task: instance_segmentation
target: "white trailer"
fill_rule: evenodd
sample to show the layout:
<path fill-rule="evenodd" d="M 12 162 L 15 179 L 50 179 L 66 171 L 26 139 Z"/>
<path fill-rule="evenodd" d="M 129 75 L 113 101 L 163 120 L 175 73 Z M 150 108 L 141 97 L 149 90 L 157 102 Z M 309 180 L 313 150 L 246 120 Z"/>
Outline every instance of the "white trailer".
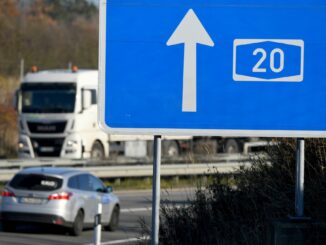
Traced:
<path fill-rule="evenodd" d="M 19 118 L 19 138 L 18 155 L 22 158 L 51 157 L 57 157 L 73 159 L 88 158 L 103 158 L 108 157 L 110 152 L 120 152 L 125 153 L 126 148 L 131 147 L 136 148 L 137 144 L 128 144 L 128 142 L 137 142 L 140 146 L 145 144 L 145 150 L 136 152 L 131 150 L 128 151 L 131 155 L 150 154 L 151 148 L 147 146 L 152 137 L 140 135 L 109 135 L 103 132 L 99 127 L 97 121 L 97 104 L 98 74 L 98 70 L 79 70 L 75 67 L 71 70 L 51 70 L 28 73 L 22 80 L 20 88 L 17 94 L 19 99 L 17 106 Z M 163 143 L 163 153 L 170 155 L 174 155 L 178 154 L 184 144 L 181 142 L 189 142 L 193 137 L 170 136 Z"/>

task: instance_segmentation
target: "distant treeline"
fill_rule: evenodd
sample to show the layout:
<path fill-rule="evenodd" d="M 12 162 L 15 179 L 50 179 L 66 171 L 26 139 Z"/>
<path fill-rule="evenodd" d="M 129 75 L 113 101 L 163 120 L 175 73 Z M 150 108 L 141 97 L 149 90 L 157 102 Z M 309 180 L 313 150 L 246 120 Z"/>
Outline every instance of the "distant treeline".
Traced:
<path fill-rule="evenodd" d="M 0 0 L 0 76 L 19 76 L 19 65 L 22 58 L 25 60 L 25 72 L 33 65 L 37 65 L 40 69 L 61 68 L 66 68 L 70 62 L 84 68 L 97 68 L 98 58 L 98 8 L 92 2 L 84 0 Z"/>
<path fill-rule="evenodd" d="M 40 69 L 63 68 L 67 68 L 69 62 L 77 65 L 82 68 L 97 68 L 98 58 L 98 11 L 97 6 L 86 0 L 0 0 L 0 158 L 5 157 L 14 157 L 16 154 L 18 139 L 18 129 L 17 114 L 13 106 L 14 96 L 15 91 L 19 84 L 20 64 L 20 60 L 24 58 L 25 64 L 25 73 L 29 70 L 32 65 L 37 65 Z"/>

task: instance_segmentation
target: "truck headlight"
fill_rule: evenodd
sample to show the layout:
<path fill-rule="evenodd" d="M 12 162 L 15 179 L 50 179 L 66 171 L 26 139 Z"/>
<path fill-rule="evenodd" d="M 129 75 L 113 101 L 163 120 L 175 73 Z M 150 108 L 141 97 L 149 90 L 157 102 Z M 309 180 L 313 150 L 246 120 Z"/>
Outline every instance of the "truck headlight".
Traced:
<path fill-rule="evenodd" d="M 22 152 L 29 153 L 29 147 L 27 142 L 25 141 L 19 141 L 18 144 L 18 151 Z"/>
<path fill-rule="evenodd" d="M 67 144 L 67 147 L 75 148 L 77 146 L 78 142 L 75 140 L 68 140 L 66 146 Z"/>
<path fill-rule="evenodd" d="M 81 146 L 82 140 L 81 142 L 80 136 L 73 134 L 72 134 L 68 136 L 65 141 L 62 153 L 61 153 L 64 158 L 66 154 L 68 158 L 69 157 L 73 157 L 72 153 L 73 155 L 74 153 L 74 157 L 79 157 L 81 150 Z"/>
<path fill-rule="evenodd" d="M 18 148 L 21 149 L 22 149 L 27 146 L 22 142 L 19 142 L 18 144 Z"/>

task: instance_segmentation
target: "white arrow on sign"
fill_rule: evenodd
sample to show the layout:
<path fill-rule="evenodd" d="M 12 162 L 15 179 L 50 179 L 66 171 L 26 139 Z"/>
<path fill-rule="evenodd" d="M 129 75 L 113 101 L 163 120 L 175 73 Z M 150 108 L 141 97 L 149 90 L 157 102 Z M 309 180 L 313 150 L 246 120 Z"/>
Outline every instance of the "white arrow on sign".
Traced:
<path fill-rule="evenodd" d="M 168 46 L 172 45 L 181 44 L 185 44 L 184 53 L 184 59 L 183 82 L 182 109 L 183 112 L 196 112 L 197 108 L 196 97 L 196 43 L 213 47 L 214 43 L 208 34 L 193 10 L 191 8 L 186 14 L 180 23 L 167 42 Z"/>

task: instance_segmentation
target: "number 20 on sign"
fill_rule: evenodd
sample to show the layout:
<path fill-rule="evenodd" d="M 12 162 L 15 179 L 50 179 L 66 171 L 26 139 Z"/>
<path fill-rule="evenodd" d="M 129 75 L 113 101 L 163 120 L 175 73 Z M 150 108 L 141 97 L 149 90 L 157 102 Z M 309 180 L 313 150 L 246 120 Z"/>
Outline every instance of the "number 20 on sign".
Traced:
<path fill-rule="evenodd" d="M 304 53 L 304 44 L 303 40 L 264 39 L 235 39 L 233 45 L 233 80 L 238 81 L 281 82 L 303 82 Z"/>

